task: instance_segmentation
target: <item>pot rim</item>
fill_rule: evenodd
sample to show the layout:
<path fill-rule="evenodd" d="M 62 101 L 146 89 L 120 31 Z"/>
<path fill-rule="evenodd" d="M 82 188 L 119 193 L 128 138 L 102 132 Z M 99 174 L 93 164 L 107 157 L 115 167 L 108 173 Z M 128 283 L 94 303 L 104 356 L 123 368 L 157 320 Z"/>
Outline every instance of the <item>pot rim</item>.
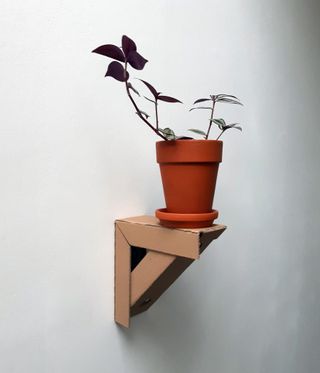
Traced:
<path fill-rule="evenodd" d="M 222 140 L 208 139 L 209 140 L 203 139 L 181 139 L 176 140 L 162 140 L 156 141 L 156 144 L 163 143 L 191 143 L 196 142 L 201 143 L 199 142 L 208 143 L 223 143 L 223 141 Z"/>
<path fill-rule="evenodd" d="M 164 141 L 165 140 L 156 142 L 156 146 L 157 162 L 161 164 L 168 163 L 219 163 L 222 161 L 223 145 L 223 141 L 219 140 L 182 140 Z"/>

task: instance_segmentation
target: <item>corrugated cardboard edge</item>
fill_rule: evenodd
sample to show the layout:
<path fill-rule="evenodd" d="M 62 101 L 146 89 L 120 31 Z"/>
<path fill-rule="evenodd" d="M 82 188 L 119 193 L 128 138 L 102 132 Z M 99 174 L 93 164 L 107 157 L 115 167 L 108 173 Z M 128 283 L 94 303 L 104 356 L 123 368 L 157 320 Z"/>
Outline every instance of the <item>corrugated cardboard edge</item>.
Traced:
<path fill-rule="evenodd" d="M 131 275 L 131 248 L 125 237 L 120 230 L 116 223 L 115 226 L 115 251 L 114 266 L 115 270 L 114 285 L 114 319 L 118 324 L 128 328 L 130 325 L 130 311 L 131 293 L 130 289 Z"/>
<path fill-rule="evenodd" d="M 214 225 L 211 227 L 199 229 L 173 229 L 164 227 L 159 224 L 158 219 L 152 216 L 141 216 L 137 217 L 134 217 L 122 219 L 117 219 L 116 222 L 120 228 L 130 245 L 134 246 L 147 248 L 159 252 L 194 259 L 198 259 L 201 251 L 200 244 L 201 236 L 212 232 L 221 231 L 221 233 L 226 227 L 222 225 Z M 146 226 L 150 229 L 145 229 Z"/>
<path fill-rule="evenodd" d="M 121 221 L 136 224 L 149 225 L 153 226 L 157 226 L 164 229 L 167 229 L 183 231 L 195 233 L 217 230 L 221 229 L 222 227 L 226 228 L 226 226 L 225 225 L 217 224 L 213 224 L 212 226 L 204 228 L 167 228 L 160 225 L 159 221 L 155 216 L 145 215 L 140 215 L 142 216 L 138 216 L 123 218 L 119 218 L 115 220 L 117 221 Z"/>

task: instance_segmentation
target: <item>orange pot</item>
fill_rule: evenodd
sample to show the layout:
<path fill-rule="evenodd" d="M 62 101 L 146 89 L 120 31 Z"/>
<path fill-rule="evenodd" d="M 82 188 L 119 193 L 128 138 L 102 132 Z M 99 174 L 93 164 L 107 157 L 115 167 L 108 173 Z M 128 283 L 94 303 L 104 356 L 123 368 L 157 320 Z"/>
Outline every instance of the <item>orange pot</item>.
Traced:
<path fill-rule="evenodd" d="M 156 211 L 156 215 L 160 220 L 160 224 L 170 227 L 194 228 L 210 226 L 218 214 L 216 210 L 212 210 L 213 201 L 219 165 L 222 159 L 222 154 L 223 142 L 215 140 L 178 140 L 176 141 L 161 141 L 156 143 L 157 161 L 160 164 L 160 168 L 166 205 L 166 209 L 160 209 Z"/>

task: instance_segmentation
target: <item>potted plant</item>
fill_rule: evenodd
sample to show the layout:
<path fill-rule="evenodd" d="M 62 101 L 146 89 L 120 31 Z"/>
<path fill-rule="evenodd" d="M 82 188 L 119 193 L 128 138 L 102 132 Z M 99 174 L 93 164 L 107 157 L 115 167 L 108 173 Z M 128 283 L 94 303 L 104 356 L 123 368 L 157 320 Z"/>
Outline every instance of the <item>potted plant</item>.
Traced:
<path fill-rule="evenodd" d="M 206 227 L 211 225 L 218 215 L 218 211 L 212 209 L 214 195 L 219 164 L 222 160 L 222 154 L 223 142 L 219 139 L 225 131 L 232 128 L 242 130 L 238 123 L 227 124 L 223 118 L 215 118 L 214 114 L 216 105 L 222 103 L 242 105 L 238 98 L 232 95 L 224 94 L 217 94 L 204 98 L 197 99 L 190 111 L 197 110 L 209 110 L 210 114 L 209 124 L 206 131 L 193 128 L 188 130 L 200 136 L 203 139 L 194 139 L 188 136 L 177 136 L 171 128 L 160 128 L 158 107 L 160 102 L 173 103 L 183 103 L 175 98 L 161 93 L 145 80 L 137 79 L 147 88 L 151 95 L 150 97 L 142 96 L 147 100 L 153 103 L 154 109 L 154 121 L 150 121 L 150 116 L 138 106 L 134 95 L 141 96 L 129 80 L 130 76 L 128 70 L 129 66 L 137 70 L 142 70 L 148 61 L 138 52 L 135 42 L 123 34 L 121 47 L 111 44 L 102 45 L 92 51 L 93 52 L 114 59 L 108 66 L 105 76 L 110 77 L 124 83 L 126 92 L 138 116 L 161 140 L 156 143 L 157 161 L 160 165 L 166 208 L 156 210 L 156 215 L 159 219 L 161 224 L 168 227 L 193 228 Z M 215 140 L 208 139 L 213 125 L 219 127 L 220 133 Z M 206 106 L 196 106 L 203 103 L 209 104 Z"/>

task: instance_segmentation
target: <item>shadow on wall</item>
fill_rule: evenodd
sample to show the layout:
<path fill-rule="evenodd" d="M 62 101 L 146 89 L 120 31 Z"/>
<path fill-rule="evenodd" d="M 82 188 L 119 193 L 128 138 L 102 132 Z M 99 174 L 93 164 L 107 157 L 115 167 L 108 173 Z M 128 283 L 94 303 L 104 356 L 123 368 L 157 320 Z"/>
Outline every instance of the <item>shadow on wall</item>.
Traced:
<path fill-rule="evenodd" d="M 223 355 L 223 347 L 229 344 L 228 333 L 234 326 L 231 319 L 233 313 L 224 307 L 224 303 L 214 289 L 210 286 L 211 295 L 215 302 L 209 302 L 207 298 L 202 298 L 207 292 L 206 286 L 203 286 L 203 278 L 209 278 L 211 271 L 211 267 L 197 261 L 176 281 L 147 312 L 134 316 L 131 320 L 131 326 L 128 330 L 115 325 L 123 355 L 129 357 L 130 364 L 137 364 L 131 367 L 133 371 L 138 368 L 142 372 L 173 372 L 177 373 L 206 372 L 212 372 L 212 361 L 216 361 L 218 368 L 229 356 Z M 199 278 L 199 269 L 202 273 Z"/>
<path fill-rule="evenodd" d="M 131 328 L 127 329 L 117 326 L 119 337 L 127 354 L 134 354 L 143 348 L 148 356 L 147 361 L 142 361 L 144 371 L 162 371 L 160 367 L 162 366 L 163 371 L 182 372 L 184 368 L 186 372 L 196 371 L 196 362 L 199 357 L 199 352 L 203 343 L 203 335 L 201 330 L 204 326 L 204 321 L 200 319 L 195 305 L 191 303 L 191 298 L 190 289 L 178 283 L 172 286 L 172 288 L 166 293 L 146 312 L 132 318 Z M 146 364 L 151 364 L 153 362 L 149 369 L 146 368 Z M 150 355 L 153 355 L 151 360 Z"/>

